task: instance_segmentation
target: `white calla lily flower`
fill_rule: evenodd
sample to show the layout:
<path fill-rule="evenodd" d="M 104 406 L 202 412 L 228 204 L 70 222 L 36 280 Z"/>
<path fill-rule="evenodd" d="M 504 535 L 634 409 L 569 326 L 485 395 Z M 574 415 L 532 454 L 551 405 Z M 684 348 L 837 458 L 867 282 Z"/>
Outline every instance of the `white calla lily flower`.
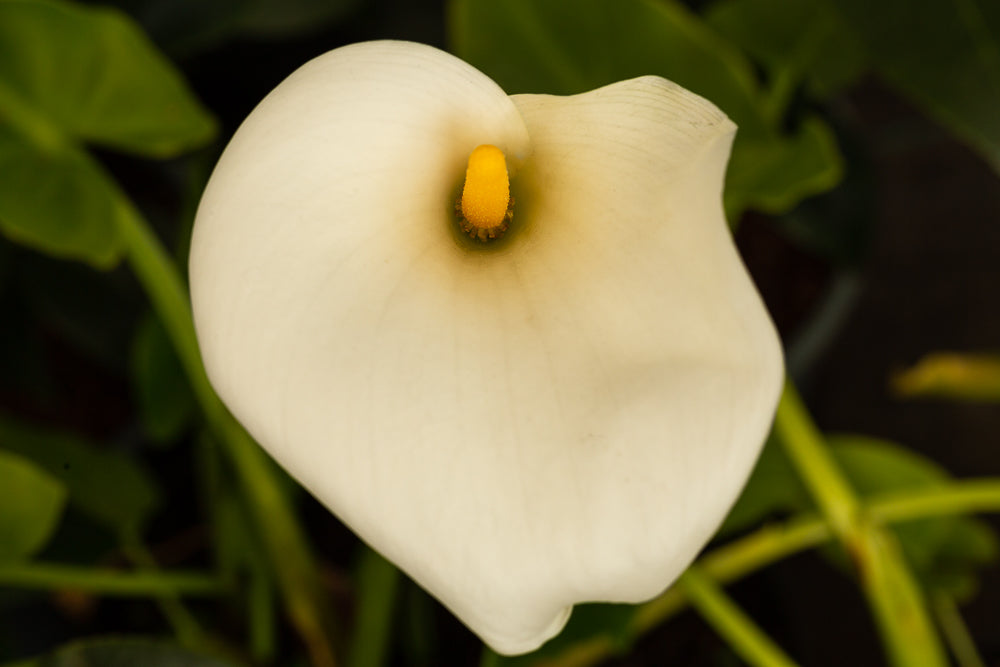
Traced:
<path fill-rule="evenodd" d="M 735 125 L 711 103 L 659 77 L 641 77 L 575 96 L 507 95 L 485 75 L 447 53 L 410 42 L 372 42 L 343 47 L 310 61 L 270 93 L 239 128 L 214 171 L 197 214 L 189 262 L 195 323 L 209 377 L 226 405 L 276 460 L 358 534 L 433 594 L 499 653 L 531 651 L 563 628 L 573 604 L 586 601 L 640 602 L 657 595 L 683 571 L 717 528 L 748 478 L 768 429 L 782 384 L 781 344 L 735 250 L 720 205 L 722 185 Z"/>

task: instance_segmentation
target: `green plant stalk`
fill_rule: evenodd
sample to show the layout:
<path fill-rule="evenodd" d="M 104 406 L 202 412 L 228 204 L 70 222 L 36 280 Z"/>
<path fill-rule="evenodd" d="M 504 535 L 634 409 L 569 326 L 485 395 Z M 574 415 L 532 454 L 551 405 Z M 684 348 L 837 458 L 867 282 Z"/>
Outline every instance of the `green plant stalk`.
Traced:
<path fill-rule="evenodd" d="M 813 515 L 792 519 L 782 524 L 767 525 L 751 534 L 711 551 L 696 562 L 702 574 L 720 584 L 728 584 L 771 564 L 792 555 L 823 544 L 832 538 L 832 532 L 823 520 Z M 651 630 L 686 607 L 690 601 L 683 588 L 675 585 L 656 598 L 638 607 L 630 625 L 630 635 L 637 637 Z"/>
<path fill-rule="evenodd" d="M 978 512 L 1000 512 L 1000 479 L 984 478 L 963 480 L 915 492 L 897 492 L 881 494 L 868 503 L 868 514 L 873 520 L 886 523 L 895 523 L 938 516 Z"/>
<path fill-rule="evenodd" d="M 947 662 L 940 640 L 932 625 L 923 595 L 903 557 L 893 534 L 875 523 L 867 514 L 837 465 L 792 383 L 787 381 L 777 410 L 774 428 L 792 462 L 836 535 L 852 558 L 863 590 L 872 610 L 890 661 L 898 667 L 945 666 Z"/>
<path fill-rule="evenodd" d="M 828 543 L 834 536 L 827 522 L 818 516 L 801 515 L 783 522 L 769 524 L 744 537 L 712 550 L 696 562 L 703 575 L 720 584 L 729 584 L 792 555 Z M 906 522 L 928 517 L 982 511 L 1000 511 L 1000 479 L 988 478 L 958 481 L 938 488 L 880 494 L 871 498 L 867 504 L 870 516 L 884 523 Z M 637 607 L 624 638 L 619 639 L 598 634 L 571 646 L 556 658 L 545 661 L 546 667 L 589 667 L 613 655 L 621 644 L 631 642 L 686 609 L 690 602 L 682 586 L 673 586 L 656 598 Z"/>
<path fill-rule="evenodd" d="M 180 642 L 188 647 L 199 649 L 206 647 L 206 635 L 193 614 L 183 605 L 177 592 L 168 590 L 156 594 L 156 600 L 161 610 L 174 630 Z M 159 568 L 153 556 L 137 536 L 133 534 L 125 534 L 120 537 L 123 551 L 127 558 L 139 567 L 153 574 L 159 573 Z"/>
<path fill-rule="evenodd" d="M 133 572 L 31 561 L 0 564 L 0 585 L 21 588 L 54 590 L 67 589 L 113 597 L 147 597 L 170 593 L 174 593 L 180 596 L 203 597 L 220 596 L 232 590 L 224 581 L 213 575 L 195 572 L 181 571 L 156 572 L 144 571 Z"/>
<path fill-rule="evenodd" d="M 959 667 L 986 667 L 985 663 L 979 654 L 954 600 L 950 594 L 942 591 L 933 595 L 932 606 L 939 624 Z"/>
<path fill-rule="evenodd" d="M 789 667 L 795 664 L 725 593 L 712 578 L 703 574 L 699 566 L 692 564 L 677 582 L 684 590 L 692 604 L 702 616 L 730 646 L 733 650 L 749 664 L 764 667 Z"/>
<path fill-rule="evenodd" d="M 830 523 L 835 533 L 844 541 L 853 540 L 860 511 L 860 503 L 842 473 L 807 411 L 793 384 L 787 381 L 776 412 L 774 429 L 791 461 L 813 496 L 822 514 Z"/>
<path fill-rule="evenodd" d="M 390 641 L 394 603 L 400 580 L 400 574 L 398 569 L 374 550 L 364 547 L 361 553 L 356 579 L 358 588 L 358 610 L 349 655 L 349 667 L 380 667 L 384 664 Z"/>
<path fill-rule="evenodd" d="M 246 597 L 247 632 L 249 639 L 249 655 L 255 664 L 269 664 L 274 661 L 276 648 L 274 602 L 274 580 L 270 574 L 265 550 L 253 547 L 243 549 L 242 561 L 247 570 Z M 230 484 L 223 481 L 222 458 L 218 444 L 209 434 L 203 433 L 198 442 L 198 449 L 203 496 L 206 500 L 211 514 L 211 522 L 214 533 L 213 544 L 217 547 L 215 551 L 217 569 L 225 580 L 236 580 L 239 575 L 238 566 L 229 559 L 222 557 L 221 546 L 226 538 L 219 532 L 228 521 L 233 521 L 222 512 L 222 504 L 226 502 Z M 245 499 L 240 498 L 238 522 L 249 529 L 248 511 Z"/>
<path fill-rule="evenodd" d="M 300 525 L 280 486 L 267 456 L 232 417 L 212 389 L 202 363 L 186 289 L 176 267 L 144 219 L 122 194 L 120 198 L 119 224 L 129 262 L 146 291 L 176 350 L 211 429 L 223 444 L 234 465 L 267 549 L 270 561 L 277 575 L 290 618 L 308 648 L 314 667 L 330 667 L 335 664 L 330 616 L 320 588 L 317 568 Z"/>

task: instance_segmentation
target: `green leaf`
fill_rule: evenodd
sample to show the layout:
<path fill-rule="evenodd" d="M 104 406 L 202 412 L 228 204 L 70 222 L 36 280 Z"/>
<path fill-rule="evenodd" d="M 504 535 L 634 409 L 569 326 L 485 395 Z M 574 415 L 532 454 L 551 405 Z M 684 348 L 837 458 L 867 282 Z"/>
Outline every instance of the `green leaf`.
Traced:
<path fill-rule="evenodd" d="M 180 75 L 129 18 L 114 10 L 48 0 L 7 0 L 0 4 L 0 99 L 15 110 L 14 125 L 29 123 L 50 135 L 107 146 L 152 157 L 170 157 L 210 141 L 215 132 L 214 121 L 192 95 Z"/>
<path fill-rule="evenodd" d="M 823 98 L 831 96 L 859 78 L 865 67 L 865 52 L 855 33 L 846 26 L 835 12 L 821 0 L 800 0 L 794 3 L 783 0 L 721 0 L 710 7 L 705 17 L 712 28 L 739 46 L 750 56 L 765 67 L 772 87 L 779 85 L 786 77 L 793 86 L 805 81 L 812 93 Z"/>
<path fill-rule="evenodd" d="M 970 600 L 979 589 L 976 569 L 986 567 L 997 562 L 1000 552 L 1000 541 L 990 525 L 978 519 L 967 517 L 953 523 L 947 538 L 936 553 L 932 568 L 926 575 L 927 582 L 930 587 L 947 591 L 960 601 Z"/>
<path fill-rule="evenodd" d="M 925 0 L 915 3 L 910 0 L 838 0 L 834 2 L 827 0 L 864 44 L 876 70 L 891 84 L 971 147 L 981 153 L 996 171 L 1000 171 L 1000 123 L 997 119 L 1000 106 L 1000 4 L 992 0 Z"/>
<path fill-rule="evenodd" d="M 124 249 L 116 225 L 118 190 L 86 153 L 71 145 L 57 142 L 45 147 L 35 146 L 0 124 L 0 218 L 0 231 L 13 240 L 56 257 L 83 260 L 99 268 L 109 268 L 117 262 Z M 0 22 L 4 4 L 0 3 Z"/>
<path fill-rule="evenodd" d="M 745 208 L 753 208 L 762 212 L 777 213 L 788 211 L 806 197 L 828 191 L 840 182 L 843 172 L 842 160 L 833 134 L 827 124 L 815 117 L 808 117 L 800 126 L 797 133 L 787 137 L 774 135 L 769 133 L 756 138 L 749 136 L 741 140 L 738 133 L 727 174 L 725 201 L 731 219 Z"/>
<path fill-rule="evenodd" d="M 171 643 L 149 639 L 123 638 L 108 638 L 106 639 L 90 639 L 70 644 L 48 655 L 16 663 L 7 667 L 134 667 L 138 665 L 145 667 L 230 667 L 235 663 L 224 661 L 217 657 L 193 651 Z"/>
<path fill-rule="evenodd" d="M 115 265 L 124 249 L 118 226 L 127 203 L 117 187 L 83 149 L 82 143 L 92 143 L 153 157 L 169 157 L 207 142 L 215 134 L 214 121 L 191 95 L 180 76 L 131 21 L 116 11 L 50 0 L 6 0 L 0 3 L 0 174 L 0 230 L 11 239 L 57 257 L 83 260 L 101 269 Z"/>
<path fill-rule="evenodd" d="M 805 197 L 832 187 L 841 175 L 840 159 L 830 132 L 820 120 L 807 118 L 792 134 L 783 134 L 757 83 L 751 64 L 737 48 L 720 37 L 680 4 L 669 0 L 636 0 L 625 3 L 591 0 L 568 3 L 557 0 L 520 0 L 498 3 L 487 0 L 452 0 L 450 30 L 453 51 L 497 81 L 509 93 L 573 94 L 649 73 L 663 76 L 709 99 L 727 113 L 739 126 L 727 179 L 727 210 L 734 215 L 747 206 L 767 211 L 784 210 Z"/>
<path fill-rule="evenodd" d="M 69 492 L 69 502 L 81 511 L 119 535 L 138 533 L 160 503 L 159 494 L 151 478 L 135 461 L 120 453 L 102 449 L 82 438 L 57 431 L 25 425 L 0 415 L 0 448 L 20 455 L 31 460 L 64 485 Z"/>
<path fill-rule="evenodd" d="M 58 480 L 26 459 L 8 452 L 0 451 L 0 509 L 0 561 L 8 561 L 32 556 L 45 546 L 56 527 L 62 514 L 67 490 Z"/>
<path fill-rule="evenodd" d="M 732 533 L 752 528 L 766 518 L 776 513 L 787 512 L 809 505 L 809 496 L 779 443 L 774 438 L 769 438 L 751 475 L 739 498 L 717 533 L 717 537 L 723 537 Z"/>
<path fill-rule="evenodd" d="M 147 434 L 156 441 L 167 442 L 174 440 L 192 420 L 195 414 L 195 402 L 187 378 L 165 331 L 159 320 L 149 315 L 139 323 L 133 344 L 131 364 L 133 382 L 141 420 Z"/>

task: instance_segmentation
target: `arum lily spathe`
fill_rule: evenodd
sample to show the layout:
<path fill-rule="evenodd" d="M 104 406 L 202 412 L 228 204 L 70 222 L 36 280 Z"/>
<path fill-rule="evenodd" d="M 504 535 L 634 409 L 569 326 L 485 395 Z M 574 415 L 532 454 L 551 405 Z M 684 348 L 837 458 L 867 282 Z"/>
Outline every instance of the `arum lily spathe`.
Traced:
<path fill-rule="evenodd" d="M 638 602 L 658 594 L 682 572 L 722 521 L 754 464 L 780 392 L 782 368 L 779 340 L 730 239 L 721 204 L 722 185 L 735 125 L 709 102 L 659 77 L 641 77 L 575 96 L 507 95 L 485 75 L 446 53 L 409 42 L 371 42 L 337 49 L 304 65 L 266 97 L 238 130 L 213 173 L 198 212 L 189 260 L 194 316 L 209 377 L 231 411 L 288 471 L 373 547 L 400 566 L 500 653 L 531 651 L 562 628 L 574 603 L 592 600 Z"/>

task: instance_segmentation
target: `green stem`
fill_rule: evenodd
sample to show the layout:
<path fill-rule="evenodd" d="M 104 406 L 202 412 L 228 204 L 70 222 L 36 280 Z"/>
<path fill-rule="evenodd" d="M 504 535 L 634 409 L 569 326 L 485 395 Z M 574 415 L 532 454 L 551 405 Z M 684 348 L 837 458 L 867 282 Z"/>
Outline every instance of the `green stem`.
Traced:
<path fill-rule="evenodd" d="M 131 572 L 33 561 L 33 562 L 0 564 L 0 586 L 33 589 L 69 589 L 107 596 L 126 597 L 146 597 L 172 593 L 182 596 L 204 597 L 222 595 L 231 590 L 219 577 L 195 572 L 157 572 L 143 571 Z"/>
<path fill-rule="evenodd" d="M 122 195 L 119 222 L 129 261 L 163 323 L 184 367 L 197 399 L 213 432 L 223 445 L 236 470 L 279 581 L 290 618 L 309 650 L 313 667 L 331 667 L 335 665 L 330 618 L 325 599 L 321 593 L 317 568 L 300 525 L 280 485 L 271 461 L 227 411 L 211 387 L 201 360 L 186 290 L 176 267 L 146 222 Z"/>
<path fill-rule="evenodd" d="M 941 643 L 931 623 L 922 592 L 903 557 L 894 535 L 880 527 L 863 512 L 859 501 L 839 468 L 791 382 L 787 382 L 776 414 L 775 432 L 830 526 L 853 559 L 861 584 L 880 630 L 885 648 L 892 663 L 898 667 L 924 666 L 935 667 L 947 664 Z"/>
<path fill-rule="evenodd" d="M 916 492 L 899 492 L 881 495 L 868 504 L 868 513 L 876 521 L 894 523 L 936 516 L 989 511 L 1000 511 L 1000 479 L 987 479 L 964 480 Z"/>
<path fill-rule="evenodd" d="M 502 660 L 500 656 L 488 647 L 484 646 L 480 658 L 479 667 L 500 667 Z"/>
<path fill-rule="evenodd" d="M 358 603 L 357 618 L 352 638 L 349 667 L 381 667 L 385 662 L 386 653 L 389 648 L 394 604 L 401 574 L 392 564 L 370 548 L 364 547 L 361 556 L 356 579 L 358 587 Z"/>
<path fill-rule="evenodd" d="M 692 565 L 678 580 L 679 585 L 684 589 L 692 604 L 702 616 L 727 642 L 731 648 L 749 664 L 764 667 L 789 667 L 795 664 L 725 593 L 713 579 L 703 574 L 697 565 Z"/>
<path fill-rule="evenodd" d="M 698 560 L 697 564 L 704 574 L 721 584 L 728 584 L 789 556 L 821 545 L 831 539 L 832 534 L 825 522 L 817 517 L 801 517 L 779 524 L 768 525 L 745 537 L 713 550 Z M 652 629 L 684 609 L 690 601 L 683 587 L 674 586 L 655 599 L 640 606 L 637 610 L 630 625 L 631 634 L 636 637 Z"/>
<path fill-rule="evenodd" d="M 181 643 L 192 648 L 201 648 L 205 646 L 205 634 L 194 615 L 183 605 L 177 592 L 168 590 L 158 593 L 155 597 L 162 612 L 167 619 Z M 121 538 L 123 553 L 136 565 L 154 575 L 159 574 L 159 567 L 153 556 L 142 542 L 134 535 L 125 535 Z"/>
<path fill-rule="evenodd" d="M 790 380 L 786 385 L 776 413 L 774 428 L 776 434 L 780 439 L 789 457 L 816 501 L 823 515 L 829 520 L 834 531 L 844 540 L 850 539 L 854 531 L 859 511 L 859 503 L 806 409 Z"/>
<path fill-rule="evenodd" d="M 948 593 L 940 592 L 933 596 L 933 608 L 939 624 L 958 665 L 962 667 L 985 667 L 985 663 L 979 653 L 953 598 Z"/>

